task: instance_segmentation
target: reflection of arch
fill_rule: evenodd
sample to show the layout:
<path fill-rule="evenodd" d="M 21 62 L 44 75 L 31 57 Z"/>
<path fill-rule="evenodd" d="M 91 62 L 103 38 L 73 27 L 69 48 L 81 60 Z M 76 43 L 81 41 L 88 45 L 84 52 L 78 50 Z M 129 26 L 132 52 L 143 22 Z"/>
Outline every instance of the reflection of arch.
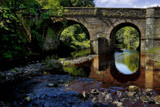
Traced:
<path fill-rule="evenodd" d="M 126 75 L 119 72 L 116 68 L 115 64 L 114 63 L 111 67 L 111 74 L 114 78 L 116 81 L 123 83 L 125 83 L 129 81 L 135 81 L 139 78 L 140 74 L 140 66 L 139 68 L 136 72 L 130 75 Z"/>
<path fill-rule="evenodd" d="M 128 22 L 124 21 L 125 22 L 121 21 L 123 22 L 118 22 L 113 25 L 115 26 L 113 26 L 109 29 L 110 35 L 110 37 L 112 41 L 112 43 L 111 41 L 113 47 L 115 44 L 115 39 L 117 31 L 124 27 L 129 26 L 134 28 L 138 31 L 139 35 L 139 45 L 138 50 L 140 50 L 141 42 L 140 43 L 141 39 L 141 35 L 143 30 L 141 28 L 138 24 L 132 22 Z"/>
<path fill-rule="evenodd" d="M 114 56 L 109 56 L 108 59 L 106 55 L 106 58 L 102 57 L 98 57 L 98 56 L 94 58 L 93 61 L 91 68 L 91 72 L 89 77 L 92 78 L 93 78 L 99 81 L 102 81 L 104 86 L 107 87 L 110 85 L 117 85 L 117 83 L 120 84 L 126 83 L 130 81 L 132 81 L 136 83 L 136 82 L 140 77 L 141 75 L 142 77 L 140 70 L 140 66 L 137 72 L 136 72 L 130 75 L 126 75 L 119 72 L 116 68 L 115 64 L 115 60 Z M 105 62 L 100 62 L 103 61 Z M 103 67 L 100 67 L 101 66 Z M 100 69 L 101 68 L 103 69 Z"/>

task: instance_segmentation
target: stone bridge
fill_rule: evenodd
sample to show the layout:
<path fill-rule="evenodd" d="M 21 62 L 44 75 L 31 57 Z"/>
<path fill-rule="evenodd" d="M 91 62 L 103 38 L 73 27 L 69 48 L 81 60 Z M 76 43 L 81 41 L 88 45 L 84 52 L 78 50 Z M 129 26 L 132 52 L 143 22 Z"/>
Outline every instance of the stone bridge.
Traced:
<path fill-rule="evenodd" d="M 73 7 L 75 8 L 64 8 L 68 11 L 65 11 L 64 16 L 64 17 L 67 21 L 67 26 L 69 26 L 75 24 L 80 24 L 86 27 L 88 30 L 90 37 L 91 45 L 91 49 L 93 53 L 100 54 L 108 54 L 113 52 L 114 50 L 115 44 L 115 40 L 114 39 L 117 31 L 123 27 L 128 26 L 134 27 L 139 33 L 140 37 L 140 48 L 141 52 L 145 52 L 147 49 L 160 46 L 160 9 L 159 7 L 145 8 L 83 8 L 79 7 L 77 8 Z M 61 33 L 64 29 L 65 28 L 60 20 L 62 19 L 60 17 L 57 21 L 52 24 L 52 28 L 56 35 L 58 40 Z M 44 47 L 46 50 L 50 43 L 51 44 L 53 45 L 51 41 L 49 36 L 46 36 Z M 54 14 L 52 18 L 50 19 L 54 19 Z"/>

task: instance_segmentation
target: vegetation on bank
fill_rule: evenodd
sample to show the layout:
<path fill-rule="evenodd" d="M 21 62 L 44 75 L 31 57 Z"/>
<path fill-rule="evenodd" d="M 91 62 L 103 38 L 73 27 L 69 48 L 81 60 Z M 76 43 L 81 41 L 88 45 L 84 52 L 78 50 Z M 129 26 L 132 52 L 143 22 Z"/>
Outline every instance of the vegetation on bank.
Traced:
<path fill-rule="evenodd" d="M 22 0 L 0 0 L 0 33 L 1 31 L 0 40 L 0 62 L 3 62 L 5 66 L 8 62 L 10 62 L 14 61 L 22 63 L 21 62 L 25 61 L 21 59 L 29 59 L 30 56 L 40 54 L 42 53 L 42 49 L 44 41 L 45 33 L 45 32 L 49 32 L 53 38 L 53 39 L 57 39 L 56 38 L 53 31 L 49 29 L 49 25 L 51 21 L 50 19 L 50 15 L 54 13 L 57 17 L 62 17 L 63 19 L 63 11 L 64 13 L 63 7 L 93 7 L 95 6 L 93 0 L 28 0 L 30 1 Z M 71 53 L 69 55 L 74 57 L 81 56 L 85 53 L 89 55 L 90 51 L 81 52 L 81 51 L 77 54 L 78 53 L 73 53 L 73 51 L 78 51 L 82 49 L 86 49 L 90 47 L 89 34 L 86 28 L 83 26 L 79 24 L 74 24 L 74 25 L 67 27 L 61 34 L 60 38 L 61 42 L 61 47 L 57 50 L 61 50 L 59 52 L 62 53 L 63 48 L 66 53 L 67 51 L 68 50 L 72 50 L 67 52 Z M 124 27 L 117 32 L 116 37 L 116 44 L 122 44 L 122 48 L 131 49 L 136 49 L 139 45 L 139 34 L 136 30 L 136 29 L 129 27 Z M 40 14 L 40 9 L 53 9 L 51 10 Z M 41 17 L 38 20 L 37 17 Z M 31 16 L 36 16 L 34 17 L 29 17 Z M 57 56 L 59 56 L 59 53 L 58 54 Z M 27 18 L 27 20 L 24 19 Z"/>
<path fill-rule="evenodd" d="M 0 0 L 0 33 L 1 31 L 0 40 L 0 61 L 3 62 L 14 61 L 18 62 L 18 60 L 22 61 L 22 59 L 29 58 L 27 57 L 31 55 L 34 53 L 41 53 L 43 44 L 44 34 L 44 33 L 48 27 L 46 21 L 50 19 L 50 14 L 54 14 L 58 17 L 62 17 L 63 15 L 63 6 L 67 7 L 71 7 L 75 6 L 78 7 L 82 7 L 86 6 L 89 7 L 94 6 L 94 4 L 93 0 L 26 0 Z M 78 25 L 74 25 L 69 29 L 73 28 L 76 32 L 71 32 L 76 34 L 70 35 L 70 38 L 71 36 L 73 41 L 71 46 L 74 48 L 81 47 L 82 44 L 82 38 L 84 41 L 84 38 L 88 35 L 81 31 L 85 28 L 83 28 Z M 40 9 L 52 9 L 52 11 L 48 11 L 41 14 L 40 13 Z M 64 32 L 62 38 L 66 35 L 69 36 L 69 34 L 66 34 Z M 25 15 L 28 15 L 27 20 L 29 21 L 23 20 L 26 18 Z M 36 17 L 37 17 L 41 17 L 41 19 L 37 21 Z M 33 15 L 36 16 L 34 17 L 28 17 Z M 63 31 L 67 33 L 67 30 Z M 75 37 L 77 41 L 75 43 Z M 77 37 L 80 36 L 81 38 Z"/>

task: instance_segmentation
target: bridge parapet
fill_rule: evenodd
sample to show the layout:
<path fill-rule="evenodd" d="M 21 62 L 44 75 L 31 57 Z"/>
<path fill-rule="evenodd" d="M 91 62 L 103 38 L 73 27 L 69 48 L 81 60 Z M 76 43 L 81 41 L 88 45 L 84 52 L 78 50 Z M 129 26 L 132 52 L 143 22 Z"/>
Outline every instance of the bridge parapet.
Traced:
<path fill-rule="evenodd" d="M 138 18 L 145 18 L 146 16 L 146 9 L 142 8 L 92 8 L 76 7 L 66 7 L 63 9 L 66 9 L 66 11 L 64 15 L 67 16 L 95 16 L 100 17 L 98 16 L 109 17 L 123 17 Z"/>
<path fill-rule="evenodd" d="M 160 18 L 160 7 L 150 7 L 152 8 L 147 8 L 147 10 L 151 11 L 149 12 L 147 11 L 146 17 L 149 17 Z"/>

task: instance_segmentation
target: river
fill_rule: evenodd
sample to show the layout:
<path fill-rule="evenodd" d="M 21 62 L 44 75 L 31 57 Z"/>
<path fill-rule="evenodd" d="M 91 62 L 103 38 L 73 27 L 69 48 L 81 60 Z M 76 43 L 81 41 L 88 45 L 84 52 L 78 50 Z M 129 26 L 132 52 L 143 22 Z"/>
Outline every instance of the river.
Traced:
<path fill-rule="evenodd" d="M 78 96 L 82 96 L 80 93 L 90 93 L 92 89 L 103 90 L 108 90 L 112 91 L 125 89 L 132 85 L 140 87 L 142 89 L 150 89 L 155 90 L 159 95 L 160 91 L 160 80 L 159 76 L 160 74 L 159 65 L 156 65 L 152 55 L 142 55 L 137 51 L 129 50 L 125 50 L 120 52 L 116 52 L 112 55 L 104 55 L 96 56 L 91 60 L 69 66 L 64 66 L 63 69 L 64 72 L 56 73 L 53 71 L 47 72 L 42 70 L 42 74 L 36 76 L 32 76 L 28 79 L 23 81 L 19 81 L 15 83 L 2 85 L 1 86 L 0 95 L 1 93 L 0 101 L 0 105 L 22 107 L 20 106 L 33 107 L 31 106 L 38 107 L 60 107 L 64 106 L 68 107 L 73 106 L 84 107 L 84 106 L 88 107 L 101 106 L 114 106 L 113 104 L 107 103 L 101 99 L 95 102 L 94 97 L 90 99 L 85 100 L 86 95 L 83 95 L 83 98 Z M 126 105 L 129 103 L 127 101 Z"/>

